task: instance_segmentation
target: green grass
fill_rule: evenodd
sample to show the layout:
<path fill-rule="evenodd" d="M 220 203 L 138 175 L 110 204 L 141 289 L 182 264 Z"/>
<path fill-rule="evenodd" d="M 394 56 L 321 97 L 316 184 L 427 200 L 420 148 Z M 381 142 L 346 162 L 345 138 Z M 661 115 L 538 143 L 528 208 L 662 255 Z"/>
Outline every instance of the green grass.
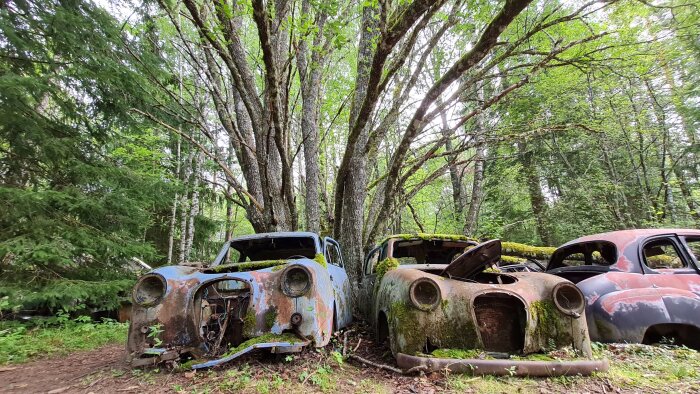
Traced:
<path fill-rule="evenodd" d="M 100 347 L 110 343 L 125 343 L 128 324 L 115 322 L 110 320 L 100 323 L 91 322 L 88 318 L 82 317 L 75 320 L 62 319 L 59 317 L 58 322 L 52 325 L 45 324 L 32 326 L 16 322 L 0 321 L 0 365 L 21 363 L 54 355 L 63 355 L 80 350 L 88 350 Z"/>

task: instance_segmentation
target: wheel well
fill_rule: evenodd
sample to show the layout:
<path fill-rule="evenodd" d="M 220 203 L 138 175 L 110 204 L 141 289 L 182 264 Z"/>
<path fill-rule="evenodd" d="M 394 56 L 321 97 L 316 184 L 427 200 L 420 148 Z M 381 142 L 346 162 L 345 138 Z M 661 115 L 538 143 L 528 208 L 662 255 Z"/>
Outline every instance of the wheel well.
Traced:
<path fill-rule="evenodd" d="M 665 323 L 651 326 L 646 330 L 642 343 L 647 344 L 652 344 L 667 341 L 672 344 L 677 345 L 684 345 L 688 347 L 700 350 L 700 327 L 687 324 Z"/>
<path fill-rule="evenodd" d="M 382 311 L 380 311 L 378 316 L 377 323 L 377 339 L 379 343 L 384 343 L 388 339 L 389 331 L 388 320 L 386 314 Z"/>

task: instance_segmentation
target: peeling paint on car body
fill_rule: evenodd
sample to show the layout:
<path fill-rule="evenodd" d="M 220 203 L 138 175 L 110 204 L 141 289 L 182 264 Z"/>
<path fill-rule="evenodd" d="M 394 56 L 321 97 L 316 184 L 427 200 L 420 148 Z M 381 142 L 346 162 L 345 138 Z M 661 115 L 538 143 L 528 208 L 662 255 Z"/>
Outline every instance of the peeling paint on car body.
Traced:
<path fill-rule="evenodd" d="M 586 301 L 586 314 L 592 340 L 605 342 L 653 343 L 664 338 L 668 339 L 675 338 L 677 343 L 700 349 L 700 272 L 697 259 L 688 244 L 690 240 L 694 242 L 700 241 L 700 230 L 690 229 L 635 229 L 591 235 L 573 240 L 559 247 L 552 256 L 546 272 L 573 280 L 584 294 Z M 669 244 L 684 264 L 678 268 L 657 268 L 648 266 L 644 252 L 645 245 Z M 583 266 L 566 266 L 566 256 L 578 251 L 589 254 L 603 249 L 601 245 L 610 245 L 609 255 L 604 264 L 597 264 L 591 257 Z"/>
<path fill-rule="evenodd" d="M 352 317 L 350 285 L 340 257 L 338 262 L 326 258 L 328 265 L 319 264 L 317 256 L 326 254 L 326 249 L 338 244 L 330 238 L 321 239 L 314 233 L 294 232 L 259 234 L 236 238 L 226 243 L 210 267 L 200 269 L 186 266 L 168 266 L 155 269 L 143 277 L 161 278 L 166 283 L 165 290 L 157 303 L 144 305 L 135 302 L 128 337 L 127 348 L 132 366 L 157 364 L 162 361 L 174 361 L 182 357 L 212 359 L 225 355 L 228 348 L 236 347 L 246 340 L 268 334 L 295 333 L 303 344 L 313 343 L 317 347 L 325 346 L 329 342 L 334 328 L 343 328 L 350 324 Z M 231 263 L 230 273 L 224 263 L 231 244 L 238 242 L 263 242 L 267 240 L 283 242 L 292 238 L 303 239 L 308 245 L 306 252 L 310 257 L 297 256 L 281 263 L 277 260 L 264 269 L 245 261 L 240 264 L 254 270 L 246 271 Z M 310 284 L 302 295 L 288 296 L 283 289 L 285 276 L 293 269 L 308 273 Z M 302 346 L 275 346 L 256 343 L 253 348 L 271 348 L 276 352 L 299 351 Z M 300 320 L 293 324 L 293 317 Z M 229 357 L 224 361 L 229 361 L 236 357 Z M 296 254 L 290 249 L 289 256 Z M 135 293 L 141 281 L 135 287 Z"/>
<path fill-rule="evenodd" d="M 554 288 L 563 283 L 579 294 L 575 287 L 566 280 L 542 273 L 484 273 L 484 268 L 490 263 L 498 261 L 501 249 L 500 241 L 494 240 L 477 245 L 471 241 L 436 236 L 413 239 L 389 237 L 385 243 L 374 249 L 366 259 L 360 297 L 361 302 L 372 306 L 366 310 L 367 320 L 374 326 L 379 342 L 388 339 L 391 350 L 403 368 L 434 366 L 444 367 L 454 365 L 457 373 L 463 361 L 448 359 L 428 359 L 420 355 L 436 348 L 475 349 L 521 355 L 543 351 L 551 347 L 560 348 L 571 346 L 585 358 L 593 358 L 584 314 L 565 314 L 554 305 Z M 520 360 L 508 360 L 509 365 L 516 366 L 514 374 L 525 374 L 561 365 L 535 366 L 534 361 Z M 378 253 L 386 261 L 412 258 L 421 264 L 393 264 L 373 263 L 373 253 Z M 606 360 L 591 360 L 587 366 L 600 371 L 607 370 Z M 563 368 L 564 374 L 588 373 L 586 368 L 575 368 L 572 363 L 571 368 Z M 430 286 L 437 286 L 439 301 L 431 294 Z M 383 275 L 376 275 L 371 265 L 382 267 Z M 450 277 L 450 273 L 471 275 L 467 278 Z M 421 251 L 419 242 L 428 242 L 426 251 Z M 427 283 L 424 290 L 416 290 L 418 284 Z M 464 262 L 464 267 L 446 268 Z M 579 295 L 581 307 L 586 302 Z M 439 258 L 430 259 L 431 253 Z M 413 252 L 417 256 L 405 256 Z"/>

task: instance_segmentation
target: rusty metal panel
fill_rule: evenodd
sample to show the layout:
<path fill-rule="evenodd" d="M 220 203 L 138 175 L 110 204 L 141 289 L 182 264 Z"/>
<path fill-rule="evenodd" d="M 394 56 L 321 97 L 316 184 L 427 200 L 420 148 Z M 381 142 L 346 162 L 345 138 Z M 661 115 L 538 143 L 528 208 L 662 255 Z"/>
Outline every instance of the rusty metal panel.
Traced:
<path fill-rule="evenodd" d="M 210 358 L 229 361 L 255 348 L 273 348 L 279 351 L 294 351 L 313 342 L 316 347 L 325 346 L 330 340 L 333 329 L 347 326 L 351 321 L 349 282 L 344 269 L 325 263 L 319 238 L 313 235 L 317 258 L 297 258 L 280 261 L 246 263 L 202 268 L 172 266 L 157 268 L 143 278 L 161 278 L 165 285 L 165 293 L 157 299 L 148 295 L 157 291 L 157 279 L 151 279 L 150 286 L 136 286 L 134 292 L 136 298 L 154 301 L 150 304 L 134 303 L 128 337 L 127 348 L 133 365 L 155 363 L 179 357 Z M 284 346 L 279 343 L 290 343 L 280 336 L 295 333 L 298 338 L 293 345 Z M 307 287 L 296 288 L 295 275 L 303 275 Z M 228 351 L 247 344 L 248 350 L 238 349 L 234 358 Z M 306 236 L 311 233 L 286 233 L 281 236 Z M 217 259 L 223 259 L 226 253 L 223 248 Z M 262 238 L 274 238 L 274 234 L 262 234 Z M 292 296 L 289 291 L 300 291 Z M 256 239 L 253 235 L 244 239 Z"/>
<path fill-rule="evenodd" d="M 569 346 L 585 358 L 593 357 L 584 310 L 585 302 L 581 293 L 570 281 L 548 274 L 525 272 L 508 274 L 484 272 L 485 267 L 498 261 L 500 247 L 497 240 L 471 247 L 460 257 L 453 249 L 441 251 L 442 244 L 447 248 L 456 248 L 453 238 L 437 239 L 425 238 L 430 245 L 428 252 L 420 250 L 420 240 L 406 243 L 410 249 L 399 251 L 397 244 L 405 238 L 387 239 L 388 259 L 378 264 L 377 273 L 365 275 L 362 297 L 372 303 L 368 318 L 375 328 L 381 342 L 386 334 L 393 354 L 401 360 L 411 360 L 405 367 L 425 365 L 420 353 L 429 353 L 436 348 L 449 349 L 477 349 L 485 351 L 524 355 Z M 526 364 L 540 372 L 550 367 L 557 368 L 562 364 Z M 402 265 L 400 259 L 407 254 L 416 253 L 416 258 Z M 593 362 L 586 365 L 602 368 L 604 363 Z M 465 278 L 454 276 L 460 273 L 470 275 Z M 452 360 L 444 362 L 457 364 L 462 361 Z M 568 297 L 571 304 L 563 306 Z M 456 268 L 454 264 L 467 264 Z M 438 361 L 424 361 L 432 364 Z M 502 363 L 494 362 L 500 368 Z"/>

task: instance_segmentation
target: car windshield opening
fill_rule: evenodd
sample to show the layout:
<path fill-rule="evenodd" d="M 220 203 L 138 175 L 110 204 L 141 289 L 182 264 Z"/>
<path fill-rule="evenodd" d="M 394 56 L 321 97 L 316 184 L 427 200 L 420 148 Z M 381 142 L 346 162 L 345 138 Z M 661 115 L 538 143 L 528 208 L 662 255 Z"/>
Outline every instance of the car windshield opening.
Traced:
<path fill-rule="evenodd" d="M 552 258 L 548 269 L 562 267 L 591 266 L 601 266 L 606 267 L 612 265 L 617 260 L 617 251 L 615 245 L 611 243 L 602 241 L 596 242 L 587 242 L 574 245 L 558 250 Z"/>
<path fill-rule="evenodd" d="M 273 238 L 261 238 L 255 239 L 235 240 L 231 242 L 230 258 L 230 262 L 237 263 L 271 260 L 282 260 L 292 258 L 314 258 L 316 254 L 316 245 L 315 240 L 311 237 L 277 237 Z"/>
<path fill-rule="evenodd" d="M 469 247 L 473 245 L 473 243 L 466 241 L 438 240 L 407 240 L 396 242 L 393 247 L 393 257 L 397 259 L 401 265 L 422 264 L 448 264 L 465 251 Z"/>

